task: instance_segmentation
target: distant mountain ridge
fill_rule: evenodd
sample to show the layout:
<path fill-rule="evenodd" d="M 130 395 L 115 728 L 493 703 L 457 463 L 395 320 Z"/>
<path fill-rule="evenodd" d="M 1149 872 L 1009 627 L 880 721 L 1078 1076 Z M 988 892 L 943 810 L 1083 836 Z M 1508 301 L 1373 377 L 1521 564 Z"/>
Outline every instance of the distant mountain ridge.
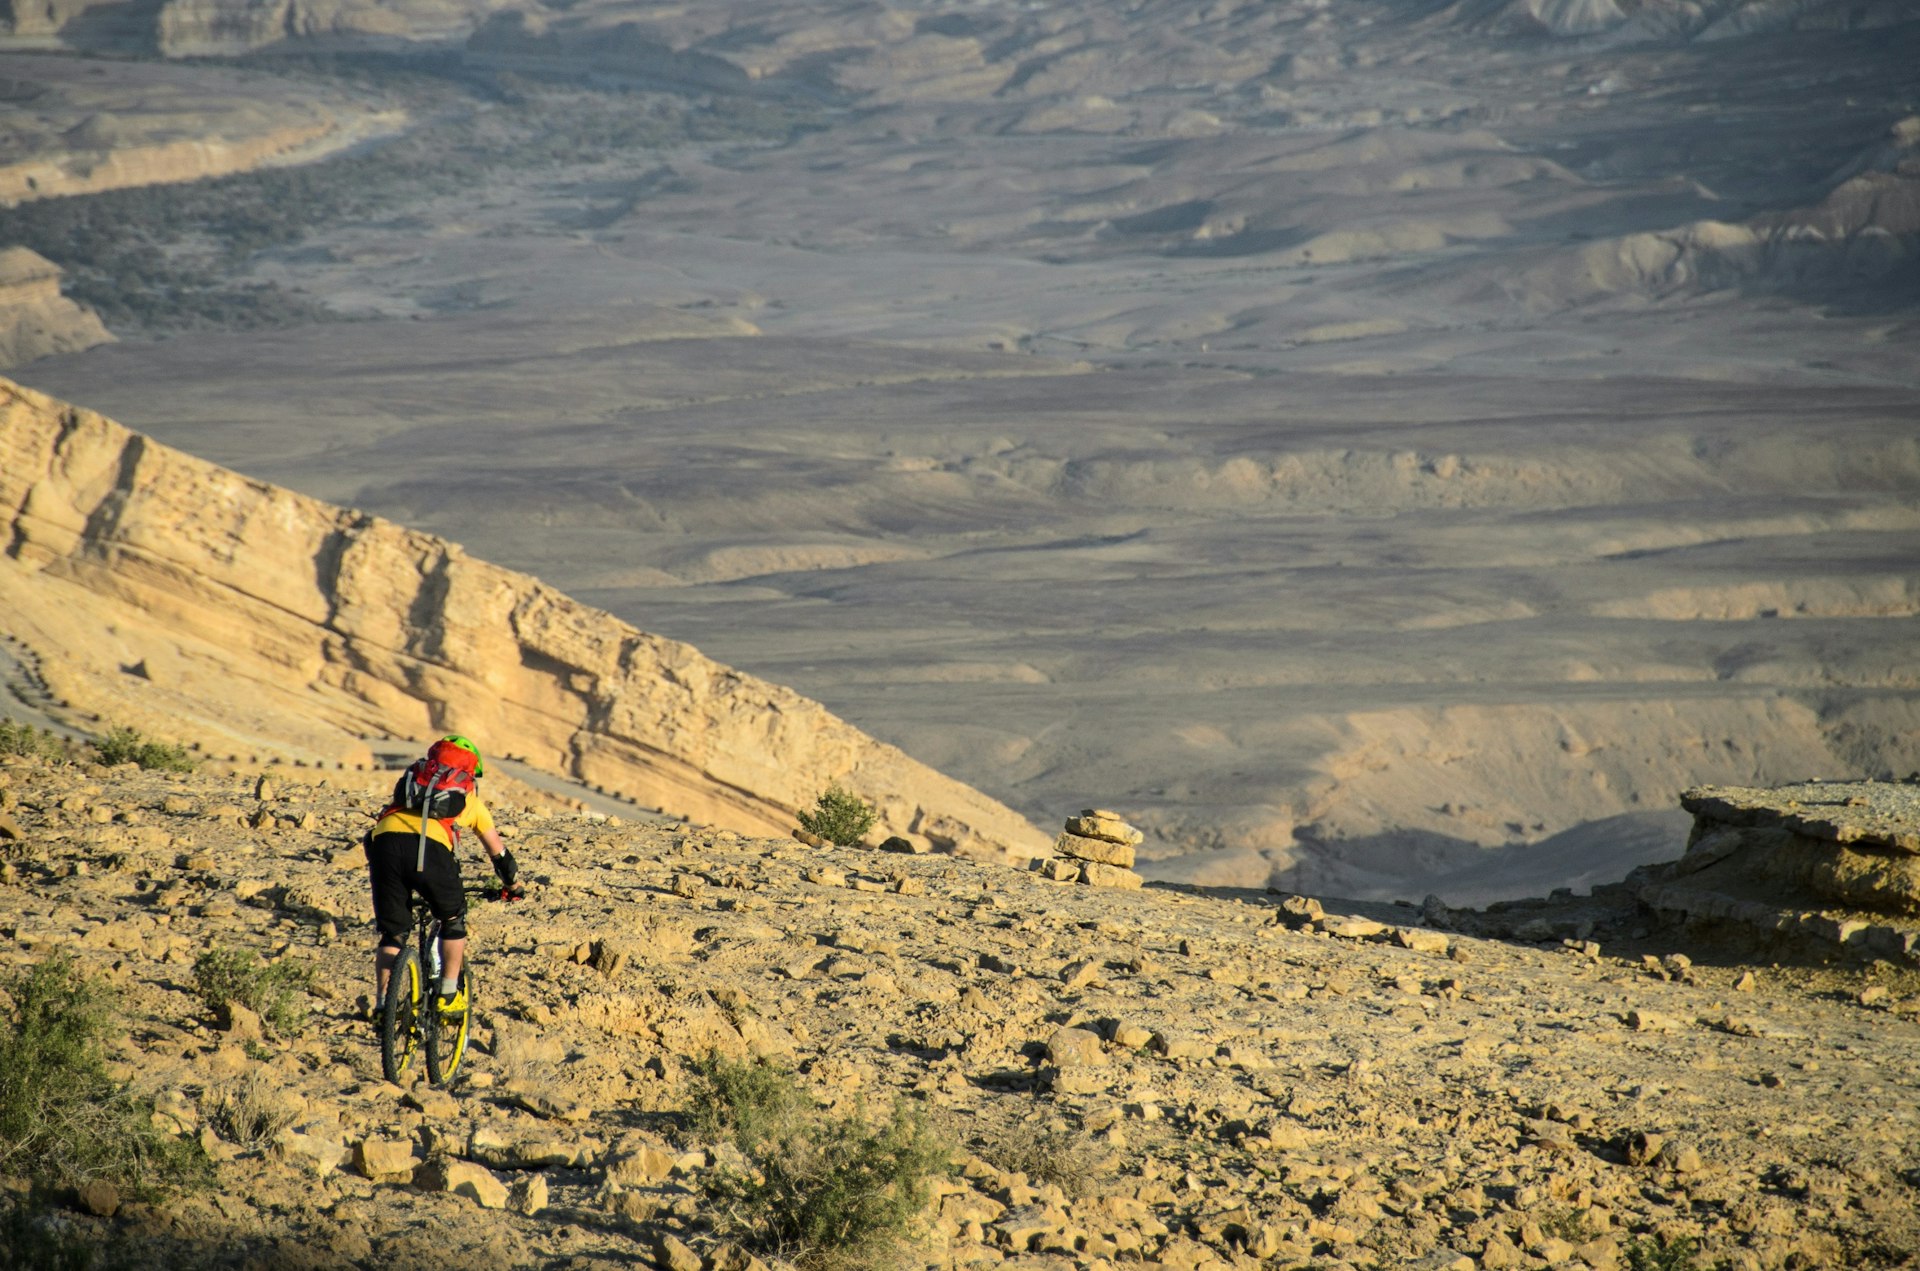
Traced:
<path fill-rule="evenodd" d="M 364 737 L 462 730 L 495 751 L 680 816 L 738 830 L 782 834 L 831 780 L 876 803 L 881 832 L 918 835 L 935 847 L 976 856 L 1023 857 L 1043 849 L 1048 839 L 1013 811 L 862 733 L 800 695 L 718 664 L 687 645 L 650 635 L 514 572 L 469 557 L 457 544 L 265 484 L 160 445 L 101 416 L 0 379 L 0 525 L 7 534 L 0 597 L 9 633 L 37 652 L 49 686 L 75 708 L 218 749 L 266 746 L 306 761 L 335 762 L 365 756 Z"/>
<path fill-rule="evenodd" d="M 881 4 L 744 3 L 668 6 L 604 0 L 550 5 L 506 0 L 265 0 L 56 0 L 36 5 L 0 0 L 0 47 L 153 54 L 171 58 L 240 55 L 266 48 L 393 50 L 458 42 L 490 25 L 477 49 L 484 61 L 514 56 L 530 64 L 551 59 L 685 84 L 738 88 L 755 81 L 785 79 L 881 99 L 1099 92 L 1114 87 L 1085 52 L 1123 32 L 1145 33 L 1168 83 L 1202 82 L 1206 77 L 1258 78 L 1270 61 L 1249 50 L 1247 33 L 1293 18 L 1282 6 L 1189 0 L 1122 13 L 1050 5 L 931 15 Z M 1874 30 L 1913 20 L 1905 0 L 1461 0 L 1440 10 L 1440 19 L 1506 36 L 1646 42 L 1709 40 L 1788 31 Z M 1435 12 L 1426 2 L 1366 5 L 1370 21 L 1423 21 Z"/>

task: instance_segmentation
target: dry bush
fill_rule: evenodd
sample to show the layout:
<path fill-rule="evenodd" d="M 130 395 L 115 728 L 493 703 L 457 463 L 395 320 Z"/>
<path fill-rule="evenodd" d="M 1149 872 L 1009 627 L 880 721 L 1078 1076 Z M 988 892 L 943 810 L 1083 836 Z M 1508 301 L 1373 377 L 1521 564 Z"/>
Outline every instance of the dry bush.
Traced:
<path fill-rule="evenodd" d="M 1070 1197 L 1083 1198 L 1089 1194 L 1099 1171 L 1100 1155 L 1084 1134 L 1061 1126 L 1013 1125 L 980 1145 L 979 1156 L 1004 1173 L 1024 1173 L 1032 1185 L 1055 1185 Z"/>
<path fill-rule="evenodd" d="M 293 1105 L 260 1069 L 249 1069 L 214 1092 L 209 1120 L 216 1133 L 243 1149 L 256 1150 L 269 1146 L 281 1131 L 289 1127 L 297 1117 Z"/>

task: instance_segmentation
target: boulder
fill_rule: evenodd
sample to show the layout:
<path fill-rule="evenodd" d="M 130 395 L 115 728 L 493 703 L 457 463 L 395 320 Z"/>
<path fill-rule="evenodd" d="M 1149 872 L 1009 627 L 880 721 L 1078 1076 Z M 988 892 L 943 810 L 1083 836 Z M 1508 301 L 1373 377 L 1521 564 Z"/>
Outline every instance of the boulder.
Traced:
<path fill-rule="evenodd" d="M 1058 882 L 1069 882 L 1077 880 L 1080 870 L 1079 862 L 1057 857 L 1042 857 L 1033 859 L 1032 869 L 1051 881 Z"/>
<path fill-rule="evenodd" d="M 1142 876 L 1128 869 L 1094 862 L 1085 862 L 1081 869 L 1081 881 L 1087 885 L 1131 890 L 1141 888 L 1144 882 Z"/>
<path fill-rule="evenodd" d="M 704 1263 L 701 1257 L 675 1235 L 667 1234 L 659 1237 L 655 1250 L 654 1263 L 662 1271 L 703 1271 Z"/>
<path fill-rule="evenodd" d="M 378 1181 L 412 1176 L 416 1167 L 412 1144 L 403 1140 L 380 1138 L 368 1138 L 355 1145 L 353 1158 L 354 1168 L 366 1178 Z"/>
<path fill-rule="evenodd" d="M 262 1020 L 258 1014 L 238 1002 L 226 1001 L 216 1011 L 216 1026 L 235 1040 L 258 1042 L 264 1037 Z"/>
<path fill-rule="evenodd" d="M 1076 817 L 1069 818 L 1064 825 L 1070 835 L 1106 841 L 1131 847 L 1138 846 L 1144 839 L 1143 833 L 1114 814 L 1104 810 L 1086 810 Z"/>
<path fill-rule="evenodd" d="M 1046 1056 L 1059 1069 L 1104 1065 L 1108 1060 L 1099 1034 L 1083 1028 L 1067 1027 L 1056 1031 L 1046 1042 Z"/>
<path fill-rule="evenodd" d="M 484 1208 L 503 1209 L 509 1204 L 509 1188 L 487 1169 L 471 1162 L 441 1157 L 422 1164 L 414 1172 L 414 1185 L 424 1191 L 443 1192 L 466 1196 Z"/>
<path fill-rule="evenodd" d="M 677 1159 L 673 1154 L 654 1146 L 642 1145 L 609 1162 L 606 1169 L 607 1183 L 622 1187 L 649 1187 L 663 1182 L 673 1174 Z"/>
<path fill-rule="evenodd" d="M 508 1206 L 516 1212 L 528 1216 L 536 1214 L 545 1208 L 548 1202 L 549 1187 L 544 1175 L 534 1173 L 515 1180 L 509 1192 Z"/>

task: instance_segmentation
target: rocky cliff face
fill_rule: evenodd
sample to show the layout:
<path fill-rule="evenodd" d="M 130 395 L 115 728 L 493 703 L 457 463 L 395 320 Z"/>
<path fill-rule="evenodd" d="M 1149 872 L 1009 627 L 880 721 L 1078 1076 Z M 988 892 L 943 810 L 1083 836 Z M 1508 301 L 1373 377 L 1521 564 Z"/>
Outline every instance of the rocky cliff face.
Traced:
<path fill-rule="evenodd" d="M 1809 782 L 1769 789 L 1709 785 L 1687 791 L 1681 800 L 1696 822 L 1683 859 L 1635 872 L 1628 885 L 1640 902 L 1662 916 L 1697 923 L 1720 923 L 1845 949 L 1870 957 L 1920 963 L 1920 786 L 1913 782 Z"/>
<path fill-rule="evenodd" d="M 73 706 L 219 749 L 253 748 L 274 737 L 295 757 L 326 762 L 358 757 L 363 736 L 415 737 L 456 728 L 491 748 L 672 813 L 739 830 L 784 833 L 827 782 L 837 780 L 877 804 L 884 832 L 919 835 L 936 847 L 978 855 L 1034 855 L 1048 840 L 1009 809 L 855 730 L 814 702 L 711 661 L 689 646 L 652 636 L 517 574 L 468 557 L 458 545 L 258 482 L 161 446 L 106 419 L 0 380 L 0 525 L 7 535 L 0 598 L 11 632 L 40 655 L 47 683 Z"/>

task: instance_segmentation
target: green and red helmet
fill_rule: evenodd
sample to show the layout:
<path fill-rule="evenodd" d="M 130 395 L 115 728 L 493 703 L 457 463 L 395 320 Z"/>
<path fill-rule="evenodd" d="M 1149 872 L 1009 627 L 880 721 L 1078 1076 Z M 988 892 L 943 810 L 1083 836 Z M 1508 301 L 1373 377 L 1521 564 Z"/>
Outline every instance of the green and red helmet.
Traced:
<path fill-rule="evenodd" d="M 467 767 L 466 763 L 460 762 L 445 753 L 450 750 L 459 751 L 471 756 L 471 771 L 475 778 L 484 777 L 484 761 L 478 747 L 466 737 L 456 734 L 450 734 L 441 738 L 430 748 L 429 756 L 439 762 L 448 763 L 451 759 L 451 766 Z"/>

